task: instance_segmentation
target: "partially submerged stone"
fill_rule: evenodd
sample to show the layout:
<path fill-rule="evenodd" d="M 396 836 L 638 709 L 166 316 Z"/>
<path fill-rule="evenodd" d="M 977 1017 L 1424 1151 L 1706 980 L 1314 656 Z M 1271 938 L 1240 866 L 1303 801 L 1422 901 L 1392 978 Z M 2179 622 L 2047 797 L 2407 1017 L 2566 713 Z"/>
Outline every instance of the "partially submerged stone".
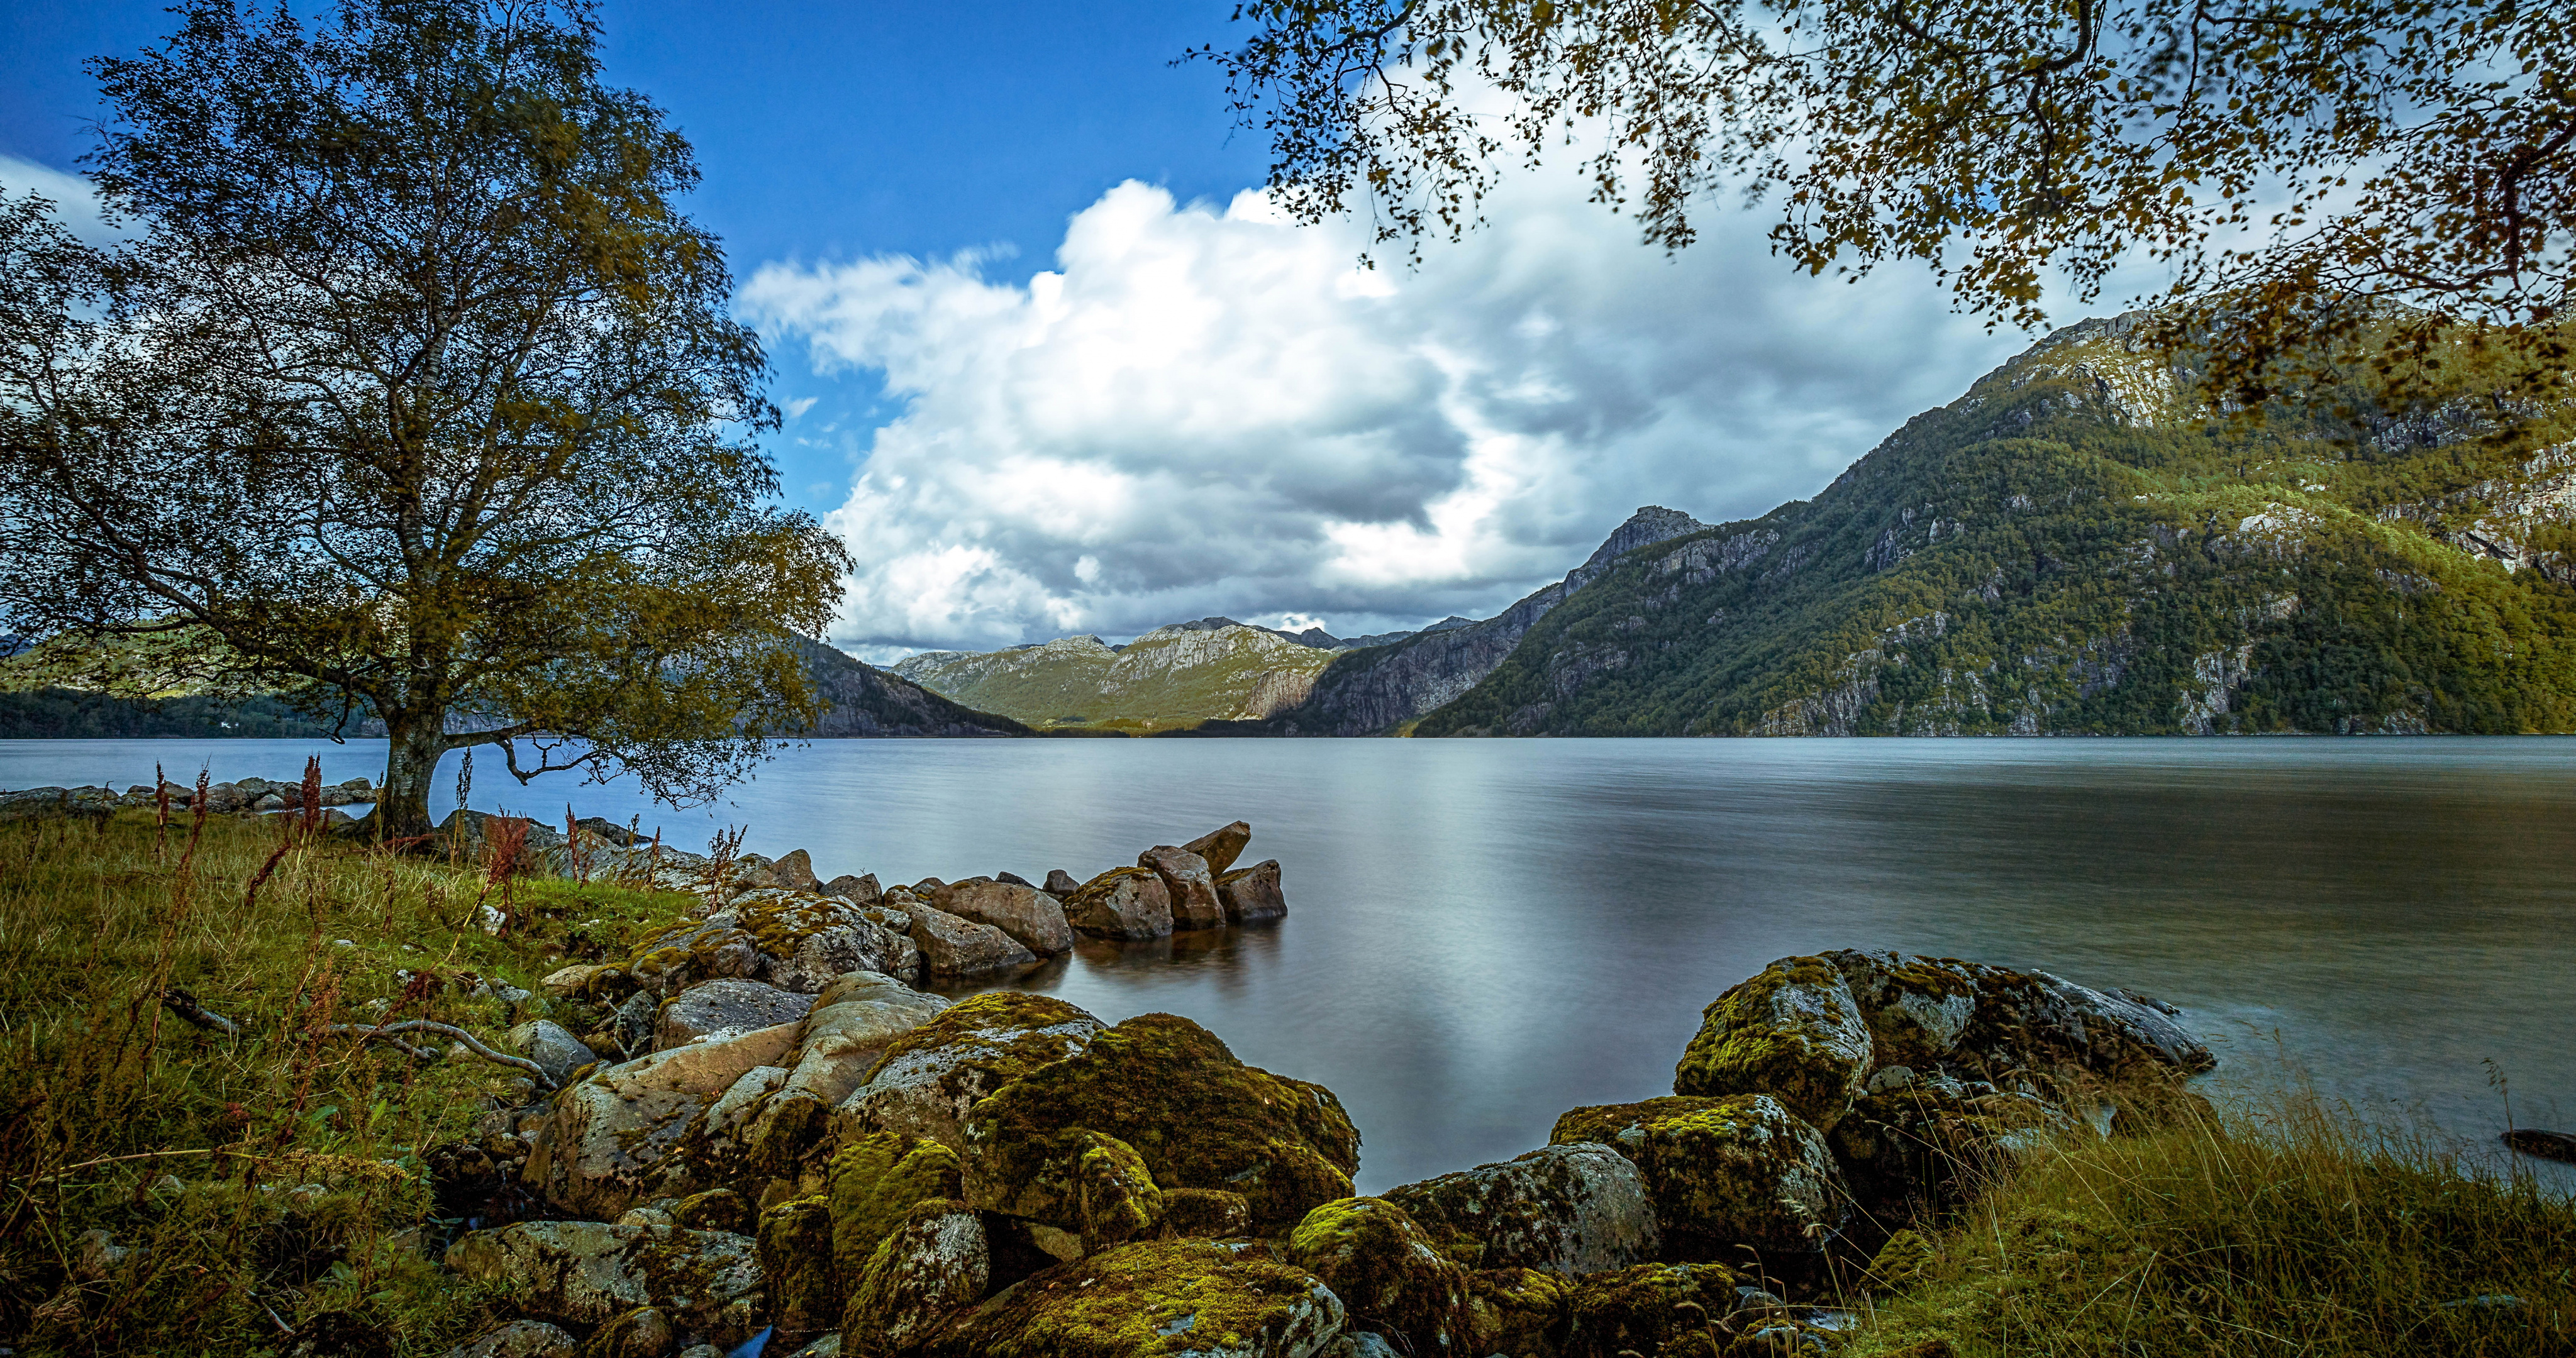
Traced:
<path fill-rule="evenodd" d="M 989 878 L 971 878 L 948 886 L 932 904 L 958 917 L 997 928 L 1037 956 L 1049 956 L 1069 950 L 1074 936 L 1059 900 L 1028 885 L 1005 882 Z"/>
<path fill-rule="evenodd" d="M 1415 1353 L 1464 1353 L 1474 1331 L 1468 1304 L 1470 1282 L 1466 1270 L 1444 1254 L 1401 1207 L 1378 1197 L 1352 1197 L 1318 1205 L 1300 1221 L 1289 1238 L 1286 1260 L 1321 1279 L 1343 1303 L 1351 1324 L 1396 1339 L 1400 1351 Z"/>
<path fill-rule="evenodd" d="M 1313 1358 L 1344 1330 L 1345 1310 L 1336 1294 L 1314 1276 L 1274 1258 L 1266 1248 L 1251 1242 L 1182 1240 L 1128 1244 L 1035 1274 L 950 1321 L 925 1348 L 931 1358 L 1168 1358 L 1178 1355 L 1236 1358 Z"/>
<path fill-rule="evenodd" d="M 1248 843 L 1251 833 L 1249 824 L 1239 819 L 1181 847 L 1188 852 L 1198 855 L 1206 864 L 1211 875 L 1222 875 L 1230 869 Z"/>
<path fill-rule="evenodd" d="M 1570 1275 L 1622 1268 L 1655 1258 L 1658 1241 L 1657 1214 L 1643 1176 L 1632 1162 L 1605 1145 L 1579 1143 L 1550 1146 L 1508 1161 L 1444 1175 L 1386 1191 L 1381 1197 L 1403 1208 L 1444 1253 L 1470 1269 L 1539 1268 Z"/>
<path fill-rule="evenodd" d="M 756 1330 L 765 1307 L 754 1243 L 750 1238 L 716 1232 L 580 1221 L 525 1222 L 467 1234 L 447 1251 L 445 1265 L 470 1281 L 508 1291 L 519 1308 L 544 1320 L 596 1326 L 642 1306 L 663 1309 L 679 1324 L 730 1345 L 745 1341 Z"/>
<path fill-rule="evenodd" d="M 1276 860 L 1266 860 L 1251 867 L 1223 874 L 1217 881 L 1217 891 L 1229 922 L 1237 924 L 1262 922 L 1284 917 L 1287 909 L 1280 883 L 1280 866 Z"/>
<path fill-rule="evenodd" d="M 1076 1130 L 1114 1128 L 1164 1187 L 1223 1188 L 1246 1196 L 1257 1233 L 1283 1233 L 1322 1202 L 1347 1196 L 1358 1161 L 1358 1136 L 1336 1098 L 1321 1087 L 1245 1066 L 1214 1036 L 1187 1018 L 1148 1013 L 1096 1034 L 1080 1051 L 1052 1064 L 1026 1069 L 964 1115 L 967 1196 L 977 1201 L 1002 1200 L 1038 1176 L 1060 1151 L 1059 1136 Z"/>
<path fill-rule="evenodd" d="M 1146 867 L 1122 867 L 1109 870 L 1081 886 L 1065 900 L 1065 914 L 1071 927 L 1085 935 L 1114 940 L 1146 940 L 1170 935 L 1174 928 L 1170 894 L 1161 877 Z"/>
<path fill-rule="evenodd" d="M 1155 872 L 1167 889 L 1175 930 L 1190 930 L 1221 927 L 1225 922 L 1224 907 L 1216 893 L 1214 877 L 1205 859 L 1193 852 L 1172 846 L 1155 846 L 1139 856 L 1138 866 Z"/>
<path fill-rule="evenodd" d="M 927 904 L 910 905 L 911 939 L 918 945 L 926 971 L 935 978 L 955 979 L 1023 969 L 1036 963 L 1036 955 L 1001 929 L 957 916 Z"/>

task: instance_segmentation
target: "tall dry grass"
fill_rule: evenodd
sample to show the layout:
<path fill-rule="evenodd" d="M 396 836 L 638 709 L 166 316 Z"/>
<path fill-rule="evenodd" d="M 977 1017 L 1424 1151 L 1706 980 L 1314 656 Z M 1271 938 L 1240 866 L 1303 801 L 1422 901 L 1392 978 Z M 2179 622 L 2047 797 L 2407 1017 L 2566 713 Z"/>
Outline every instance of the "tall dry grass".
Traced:
<path fill-rule="evenodd" d="M 2179 1358 L 2183 1355 L 2297 1355 L 2301 1358 L 2385 1358 L 2414 1354 L 2539 1358 L 2576 1352 L 2576 1206 L 2512 1164 L 2468 1163 L 2432 1133 L 2372 1124 L 2301 1089 L 2182 1119 L 2149 1136 L 2073 1139 L 2008 1168 L 1929 1242 L 1903 1241 L 1878 1266 L 1897 1287 L 1866 1299 L 1869 1321 L 1852 1350 L 1856 1358 L 1905 1353 L 1924 1358 Z"/>
<path fill-rule="evenodd" d="M 586 938 L 595 952 L 676 913 L 681 901 L 552 881 L 513 884 L 520 928 L 496 939 L 473 922 L 491 877 L 487 864 L 381 853 L 311 833 L 305 817 L 193 820 L 136 810 L 102 820 L 53 818 L 0 825 L 0 1330 L 25 1353 L 433 1353 L 480 1319 L 480 1303 L 427 1258 L 448 1225 L 432 1216 L 428 1156 L 465 1136 L 494 1103 L 517 1102 L 514 1071 L 454 1055 L 426 1061 L 328 1029 L 414 1018 L 454 1023 L 488 1042 L 546 1001 L 513 1006 L 476 991 L 485 977 L 528 988 Z M 187 1021 L 182 1010 L 219 1016 L 234 1033 Z"/>

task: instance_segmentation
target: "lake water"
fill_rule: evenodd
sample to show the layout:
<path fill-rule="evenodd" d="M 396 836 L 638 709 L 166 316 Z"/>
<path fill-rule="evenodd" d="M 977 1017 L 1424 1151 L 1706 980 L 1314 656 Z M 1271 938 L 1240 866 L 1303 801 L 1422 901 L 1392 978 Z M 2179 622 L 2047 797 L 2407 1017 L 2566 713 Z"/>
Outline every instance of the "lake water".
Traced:
<path fill-rule="evenodd" d="M 2576 1126 L 2576 740 L 2504 739 L 1537 741 L 839 741 L 789 751 L 712 813 L 655 813 L 629 783 L 576 788 L 562 775 L 519 789 L 487 758 L 470 801 L 556 820 L 564 808 L 665 826 L 672 843 L 699 848 L 715 823 L 748 824 L 747 849 L 771 855 L 807 847 L 821 875 L 873 871 L 886 883 L 1065 867 L 1079 879 L 1240 817 L 1255 827 L 1246 861 L 1279 858 L 1292 913 L 1280 924 L 1128 946 L 1091 943 L 1016 985 L 1058 994 L 1109 1021 L 1159 1009 L 1199 1020 L 1248 1061 L 1334 1088 L 1364 1133 L 1363 1191 L 1534 1149 L 1564 1108 L 1668 1093 L 1673 1065 L 1707 1001 L 1776 957 L 1839 947 L 1893 948 L 2048 970 L 2094 986 L 2126 986 L 2178 1003 L 2238 1078 L 2271 1079 L 2284 1056 L 2325 1090 L 2375 1115 L 2424 1120 L 2483 1145 L 2506 1123 L 2486 1062 L 2506 1073 L 2521 1126 Z M 292 777 L 318 751 L 328 779 L 381 775 L 382 743 L 274 741 L 0 741 L 0 786 L 149 781 L 156 758 L 181 782 L 208 759 L 216 776 Z"/>

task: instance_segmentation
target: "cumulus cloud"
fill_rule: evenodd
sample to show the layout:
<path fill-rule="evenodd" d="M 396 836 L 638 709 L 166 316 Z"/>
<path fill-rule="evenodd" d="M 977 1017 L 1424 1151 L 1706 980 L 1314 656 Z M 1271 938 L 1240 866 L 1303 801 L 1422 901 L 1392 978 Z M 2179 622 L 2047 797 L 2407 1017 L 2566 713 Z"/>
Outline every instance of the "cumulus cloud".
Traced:
<path fill-rule="evenodd" d="M 1912 412 L 1946 401 L 2027 340 L 1954 316 L 1928 278 L 1893 273 L 1852 285 L 1798 276 L 1767 253 L 1758 216 L 1734 215 L 1678 258 L 1638 246 L 1632 223 L 1584 201 L 1579 186 L 1527 176 L 1464 244 L 1427 247 L 1420 268 L 1359 266 L 1366 230 L 1353 223 L 1295 227 L 1259 192 L 1185 206 L 1145 183 L 1124 183 L 1072 218 L 1053 269 L 1014 278 L 989 254 L 761 266 L 742 289 L 740 307 L 776 341 L 802 342 L 818 372 L 878 376 L 901 413 L 877 429 L 844 505 L 828 517 L 860 561 L 835 638 L 873 654 L 911 647 L 985 648 L 1085 630 L 1117 636 L 1204 614 L 1314 620 L 1347 635 L 1493 611 L 1571 567 L 1639 504 L 1663 503 L 1714 522 L 1757 514 L 1815 490 Z"/>

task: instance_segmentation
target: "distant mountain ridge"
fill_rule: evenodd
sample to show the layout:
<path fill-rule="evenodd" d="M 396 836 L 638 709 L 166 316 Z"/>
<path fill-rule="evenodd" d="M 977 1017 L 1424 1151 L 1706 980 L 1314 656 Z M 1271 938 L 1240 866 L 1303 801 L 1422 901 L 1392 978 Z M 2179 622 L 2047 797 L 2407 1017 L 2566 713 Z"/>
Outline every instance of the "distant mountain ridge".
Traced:
<path fill-rule="evenodd" d="M 2576 730 L 2576 444 L 2563 411 L 2535 454 L 2485 443 L 2489 407 L 2475 401 L 2399 416 L 2333 414 L 2366 407 L 2358 393 L 2334 393 L 2314 407 L 2274 411 L 2252 432 L 2217 422 L 2194 394 L 2190 361 L 2168 364 L 2136 314 L 2061 328 L 1974 385 L 1960 400 L 1913 418 L 1813 499 L 1587 562 L 1587 586 L 1535 621 L 1505 660 L 1417 725 L 1417 735 L 2014 734 L 2557 732 Z M 1339 664 L 1316 684 L 1318 703 L 1340 682 Z"/>
<path fill-rule="evenodd" d="M 893 665 L 893 674 L 964 705 L 1004 715 L 1038 729 L 1088 729 L 1145 733 L 1195 725 L 1210 720 L 1256 720 L 1302 702 L 1315 675 L 1339 653 L 1287 633 L 1218 617 L 1161 626 L 1120 647 L 1088 634 L 984 653 L 926 652 Z"/>

